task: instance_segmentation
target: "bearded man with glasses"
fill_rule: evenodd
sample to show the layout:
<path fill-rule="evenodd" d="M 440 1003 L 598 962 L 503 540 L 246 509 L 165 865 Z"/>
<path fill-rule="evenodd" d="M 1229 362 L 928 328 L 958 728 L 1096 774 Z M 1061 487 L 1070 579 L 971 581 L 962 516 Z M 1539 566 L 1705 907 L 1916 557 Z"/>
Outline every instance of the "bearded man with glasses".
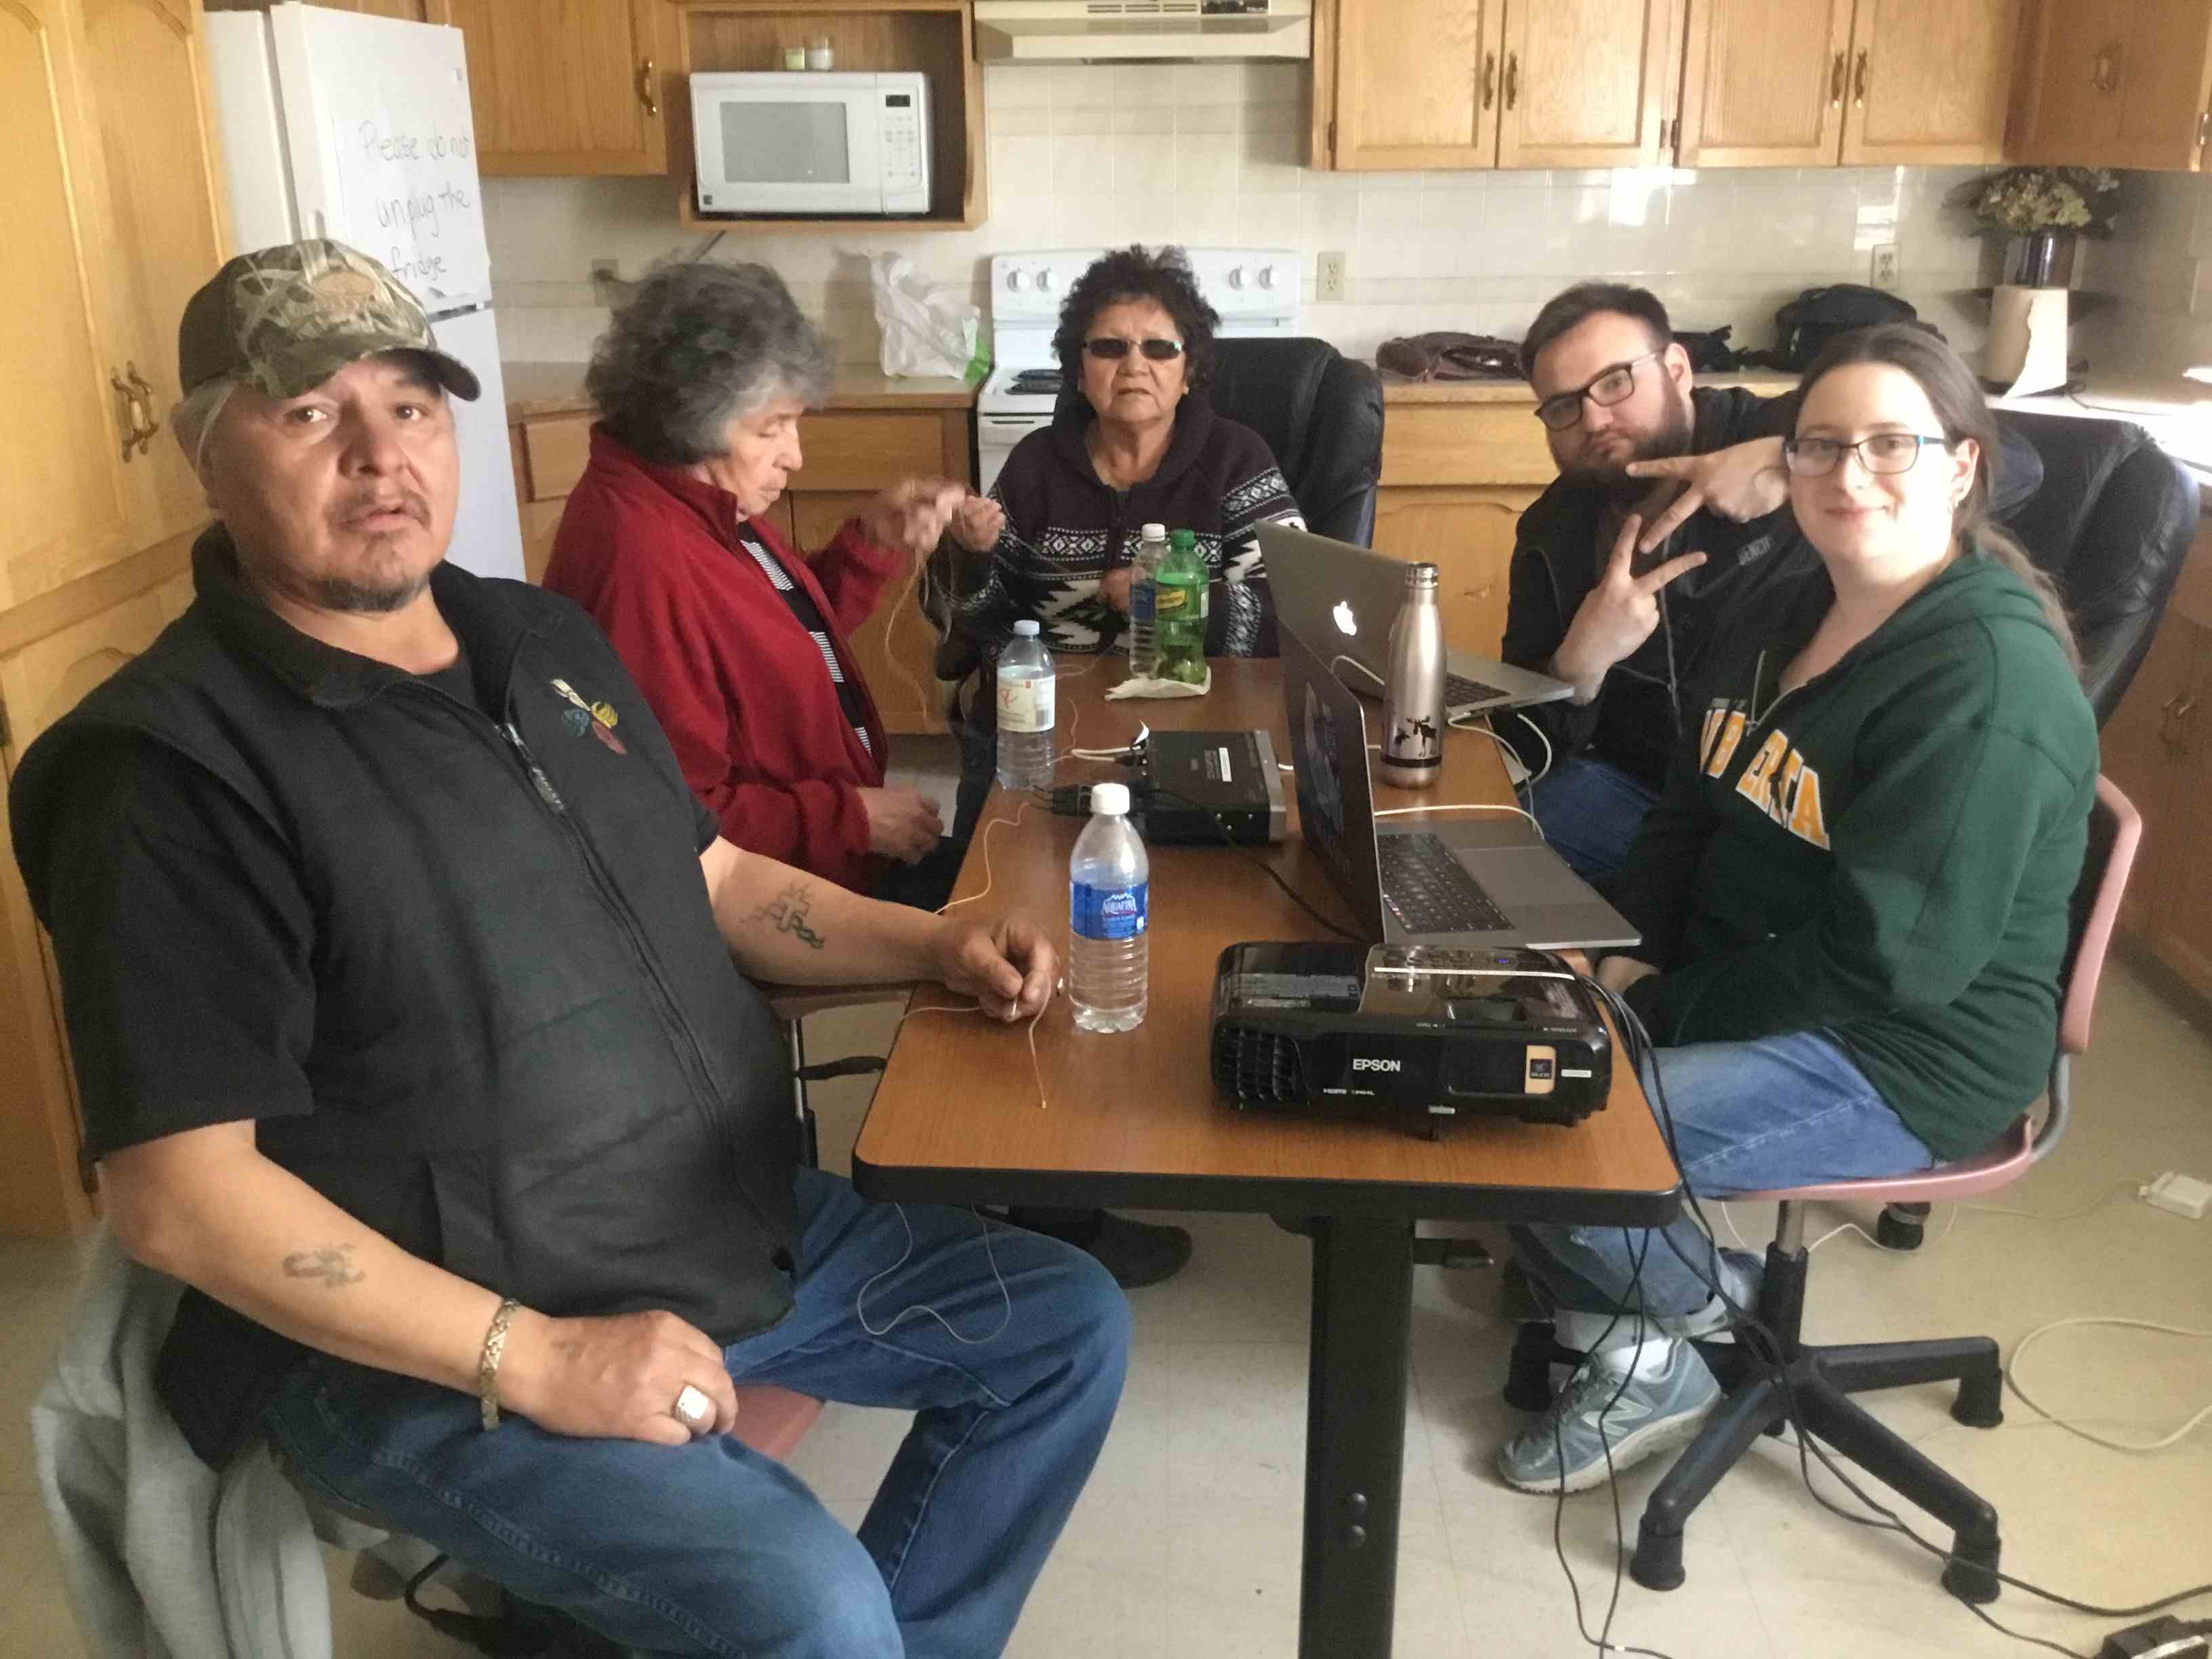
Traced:
<path fill-rule="evenodd" d="M 1781 445 L 1796 415 L 1797 394 L 1763 398 L 1741 387 L 1698 387 L 1662 302 L 1645 289 L 1589 282 L 1568 289 L 1544 305 L 1522 342 L 1522 361 L 1559 477 L 1521 516 L 1510 571 L 1508 621 L 1499 654 L 1507 663 L 1553 674 L 1575 686 L 1573 698 L 1525 710 L 1499 724 L 1531 775 L 1530 806 L 1548 839 L 1580 875 L 1603 889 L 1619 878 L 1630 842 L 1664 784 L 1668 755 L 1691 718 L 1692 688 L 1711 646 L 1727 636 L 1727 617 L 1751 592 L 1808 577 L 1814 562 L 1789 511 Z M 2004 442 L 1999 519 L 2031 496 L 2041 478 L 2040 459 L 2025 441 Z"/>

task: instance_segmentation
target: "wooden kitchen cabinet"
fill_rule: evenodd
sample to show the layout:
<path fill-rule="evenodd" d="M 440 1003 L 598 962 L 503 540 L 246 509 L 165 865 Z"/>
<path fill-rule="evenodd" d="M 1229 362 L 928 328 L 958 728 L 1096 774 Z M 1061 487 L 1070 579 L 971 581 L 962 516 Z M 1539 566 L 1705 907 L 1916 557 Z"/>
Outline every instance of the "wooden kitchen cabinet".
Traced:
<path fill-rule="evenodd" d="M 198 484 L 162 424 L 176 400 L 175 329 L 186 296 L 213 273 L 228 248 L 200 76 L 201 9 L 196 0 L 9 0 L 0 6 L 0 276 L 12 300 L 0 332 L 0 378 L 12 392 L 0 407 L 0 756 L 10 772 L 27 743 L 176 613 L 191 541 L 208 519 Z M 12 1062 L 0 1071 L 0 1232 L 64 1236 L 88 1222 L 91 1205 L 76 1169 L 76 1118 L 50 963 L 9 854 L 0 860 L 0 1052 Z"/>
<path fill-rule="evenodd" d="M 2021 0 L 1953 0 L 1941 7 L 1903 0 L 1691 0 L 1678 161 L 1681 166 L 1724 167 L 1987 163 L 2001 159 L 2019 40 Z"/>
<path fill-rule="evenodd" d="M 2166 170 L 2202 170 L 2212 120 L 2212 6 L 2204 0 L 2108 0 L 2105 4 L 2063 3 L 2046 0 L 2039 12 L 2024 64 L 2024 80 L 2009 158 L 2016 161 Z"/>
<path fill-rule="evenodd" d="M 1656 163 L 1678 76 L 1681 0 L 1318 0 L 1316 9 L 1312 166 L 1340 169 L 1595 167 Z"/>
<path fill-rule="evenodd" d="M 1653 165 L 1662 160 L 1662 129 L 1672 117 L 1680 61 L 1683 0 L 1506 0 L 1498 164 L 1509 168 L 1588 168 Z"/>
<path fill-rule="evenodd" d="M 799 430 L 805 464 L 768 517 L 774 527 L 800 551 L 819 550 L 853 513 L 879 490 L 910 476 L 939 476 L 972 484 L 970 397 L 957 382 L 929 383 L 913 392 L 872 374 L 842 379 L 823 409 L 803 417 Z M 550 559 L 562 512 L 587 460 L 592 411 L 580 388 L 580 366 L 510 365 L 504 371 L 511 395 L 510 425 L 527 577 L 539 580 Z M 891 733 L 942 732 L 945 690 L 933 680 L 934 637 L 902 574 L 889 584 L 880 605 L 847 641 Z"/>
<path fill-rule="evenodd" d="M 487 175 L 650 175 L 667 173 L 666 122 L 661 105 L 670 56 L 659 34 L 665 0 L 439 0 L 465 38 L 479 173 Z"/>
<path fill-rule="evenodd" d="M 1841 160 L 1844 166 L 1988 164 L 2002 161 L 2020 37 L 2022 0 L 1950 0 L 1931 6 L 1920 0 L 1856 0 L 1849 98 L 1844 109 Z"/>
<path fill-rule="evenodd" d="M 2177 588 L 2142 667 L 2100 735 L 2102 769 L 2137 807 L 2144 820 L 2144 836 L 2123 908 L 2122 928 L 2200 996 L 2212 1000 L 2212 884 L 2203 880 L 2203 845 L 2212 829 L 2212 533 L 2201 526 Z"/>
<path fill-rule="evenodd" d="M 1507 609 L 1509 567 L 1519 516 L 1542 492 L 1536 487 L 1383 486 L 1378 488 L 1374 550 L 1411 562 L 1428 561 L 1439 565 L 1439 606 L 1448 645 L 1493 656 L 1504 635 Z"/>
<path fill-rule="evenodd" d="M 1323 142 L 1333 147 L 1334 166 L 1342 169 L 1487 168 L 1497 165 L 1498 133 L 1496 118 L 1502 57 L 1503 0 L 1370 0 L 1358 9 L 1356 27 L 1327 31 L 1334 61 L 1324 63 L 1322 36 L 1316 34 L 1316 102 L 1323 75 L 1334 75 L 1335 126 Z"/>

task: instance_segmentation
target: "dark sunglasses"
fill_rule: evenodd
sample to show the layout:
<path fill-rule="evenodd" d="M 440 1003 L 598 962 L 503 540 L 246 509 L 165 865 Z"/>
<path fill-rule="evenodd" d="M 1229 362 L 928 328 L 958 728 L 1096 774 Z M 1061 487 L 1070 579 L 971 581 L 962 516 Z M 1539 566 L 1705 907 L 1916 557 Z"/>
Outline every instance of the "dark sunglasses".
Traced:
<path fill-rule="evenodd" d="M 1172 338 L 1149 338 L 1138 342 L 1115 337 L 1097 337 L 1085 341 L 1083 349 L 1091 357 L 1103 361 L 1117 362 L 1126 357 L 1133 346 L 1145 358 L 1155 362 L 1170 362 L 1183 355 L 1185 348 L 1182 342 Z"/>

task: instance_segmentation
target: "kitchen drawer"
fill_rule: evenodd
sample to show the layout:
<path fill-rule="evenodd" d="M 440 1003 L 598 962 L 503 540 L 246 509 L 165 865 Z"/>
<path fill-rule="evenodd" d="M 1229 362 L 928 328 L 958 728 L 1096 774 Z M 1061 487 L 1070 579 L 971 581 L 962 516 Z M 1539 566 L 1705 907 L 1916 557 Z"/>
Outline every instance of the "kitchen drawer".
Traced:
<path fill-rule="evenodd" d="M 530 420 L 523 428 L 523 447 L 528 471 L 528 498 L 533 501 L 561 499 L 571 493 L 588 461 L 590 429 L 593 417 L 587 414 Z"/>
<path fill-rule="evenodd" d="M 1548 485 L 1558 474 L 1540 424 L 1534 417 L 1533 402 L 1504 404 L 1396 404 L 1388 410 L 1384 428 L 1380 481 L 1383 487 L 1426 485 Z"/>
<path fill-rule="evenodd" d="M 878 491 L 905 477 L 936 476 L 948 471 L 944 422 L 937 412 L 823 412 L 803 416 L 799 428 L 805 463 L 793 487 L 808 491 Z"/>

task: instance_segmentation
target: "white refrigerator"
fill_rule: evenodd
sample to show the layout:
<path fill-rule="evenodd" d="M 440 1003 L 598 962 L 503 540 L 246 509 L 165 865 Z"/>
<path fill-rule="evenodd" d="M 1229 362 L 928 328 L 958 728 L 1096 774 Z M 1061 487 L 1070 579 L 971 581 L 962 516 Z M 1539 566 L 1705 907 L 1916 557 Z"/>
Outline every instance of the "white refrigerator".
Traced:
<path fill-rule="evenodd" d="M 460 500 L 449 557 L 478 574 L 522 579 L 524 568 L 462 35 L 457 29 L 288 2 L 263 11 L 220 11 L 205 15 L 210 69 L 233 231 L 241 252 L 307 237 L 329 237 L 374 256 L 422 299 L 439 346 L 476 372 L 483 394 L 474 404 L 453 400 L 460 456 Z"/>

